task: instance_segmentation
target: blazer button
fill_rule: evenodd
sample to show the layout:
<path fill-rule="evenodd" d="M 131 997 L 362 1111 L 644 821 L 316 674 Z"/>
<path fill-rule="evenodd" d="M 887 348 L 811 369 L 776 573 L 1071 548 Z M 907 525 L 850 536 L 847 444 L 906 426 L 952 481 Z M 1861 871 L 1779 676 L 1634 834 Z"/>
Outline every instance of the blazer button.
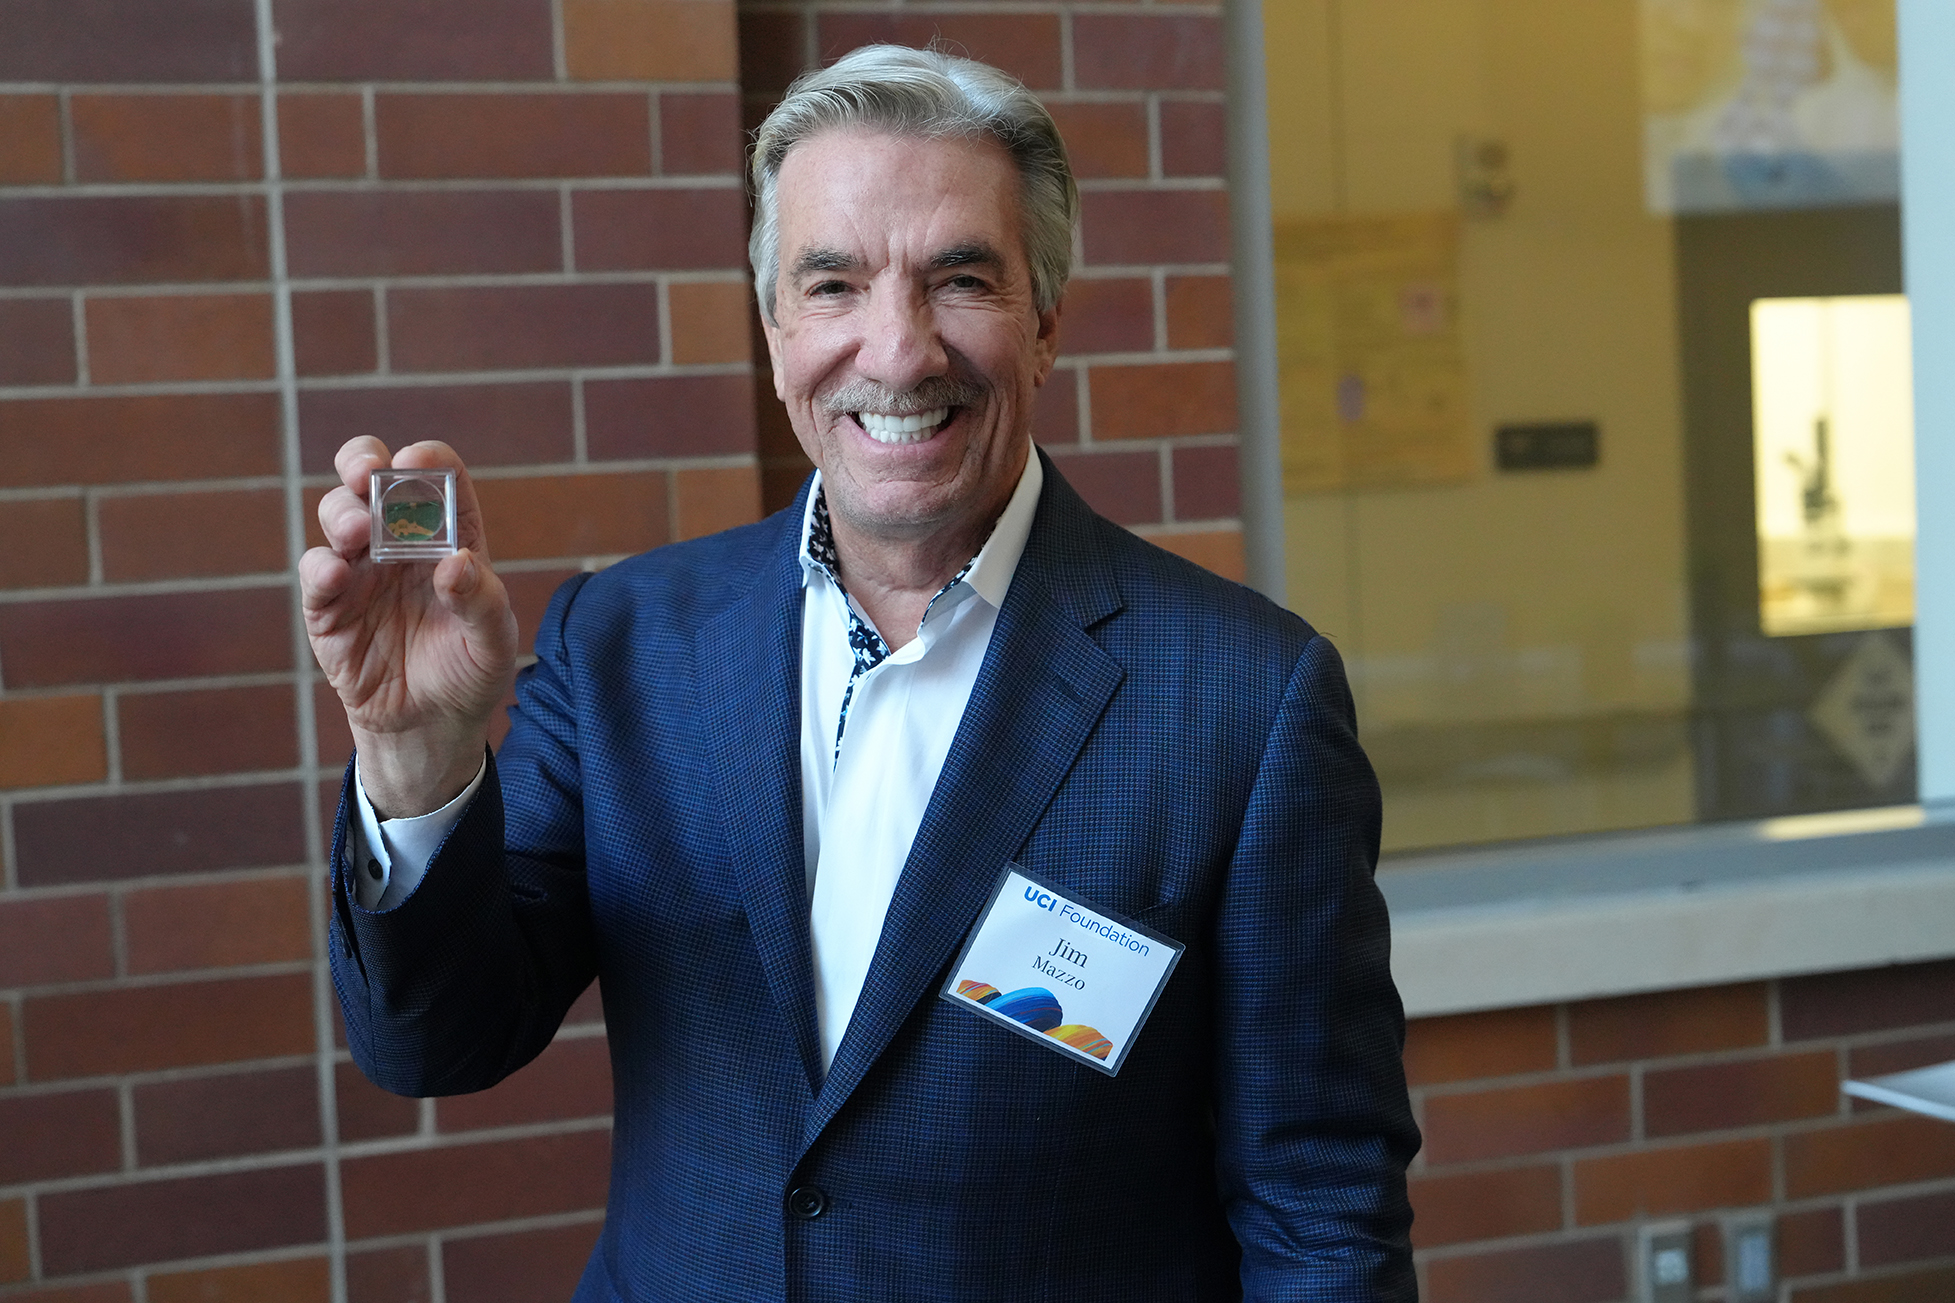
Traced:
<path fill-rule="evenodd" d="M 786 1201 L 787 1212 L 797 1220 L 810 1221 L 820 1218 L 827 1210 L 828 1200 L 824 1191 L 816 1185 L 797 1186 L 788 1193 Z"/>

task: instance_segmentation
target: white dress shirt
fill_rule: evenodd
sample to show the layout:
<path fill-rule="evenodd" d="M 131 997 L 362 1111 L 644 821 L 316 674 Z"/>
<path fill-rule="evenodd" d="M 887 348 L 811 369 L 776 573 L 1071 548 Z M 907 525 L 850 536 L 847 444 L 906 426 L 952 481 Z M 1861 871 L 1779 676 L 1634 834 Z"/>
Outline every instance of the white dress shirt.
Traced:
<path fill-rule="evenodd" d="M 989 539 L 968 565 L 930 602 L 914 638 L 893 653 L 838 580 L 819 473 L 804 508 L 800 545 L 804 588 L 800 736 L 804 853 L 811 898 L 810 920 L 816 1003 L 824 1066 L 831 1065 L 863 987 L 897 883 L 978 676 L 997 617 L 1029 534 L 1044 475 L 1034 452 Z M 466 791 L 436 813 L 381 822 L 356 781 L 359 845 L 352 847 L 356 901 L 367 909 L 389 910 L 410 895 L 483 779 L 481 771 Z"/>
<path fill-rule="evenodd" d="M 989 540 L 963 572 L 931 601 L 914 639 L 892 653 L 807 542 L 815 538 L 817 495 L 811 492 L 803 528 L 802 759 L 804 852 L 811 883 L 811 927 L 817 1012 L 824 1066 L 831 1065 L 864 984 L 891 899 L 974 686 L 1002 603 L 1025 545 L 1043 480 L 1038 457 L 1033 454 Z"/>

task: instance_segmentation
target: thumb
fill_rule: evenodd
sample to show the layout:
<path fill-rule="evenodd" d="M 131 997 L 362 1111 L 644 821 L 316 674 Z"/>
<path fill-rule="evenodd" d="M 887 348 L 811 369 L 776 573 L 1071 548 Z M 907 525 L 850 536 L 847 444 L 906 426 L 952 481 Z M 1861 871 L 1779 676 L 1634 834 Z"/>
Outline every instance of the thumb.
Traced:
<path fill-rule="evenodd" d="M 515 638 L 514 618 L 506 586 L 485 559 L 469 549 L 463 549 L 440 562 L 433 577 L 435 593 L 442 606 L 461 621 L 468 630 L 470 638 L 503 655 L 512 655 Z"/>

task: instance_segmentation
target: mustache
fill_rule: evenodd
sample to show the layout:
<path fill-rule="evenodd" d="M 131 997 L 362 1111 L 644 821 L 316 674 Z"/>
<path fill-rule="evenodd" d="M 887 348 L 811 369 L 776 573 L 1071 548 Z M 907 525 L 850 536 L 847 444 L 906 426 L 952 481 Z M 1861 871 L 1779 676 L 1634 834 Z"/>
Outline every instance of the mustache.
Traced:
<path fill-rule="evenodd" d="M 931 376 L 909 390 L 897 390 L 873 381 L 860 379 L 848 382 L 820 398 L 821 407 L 831 415 L 866 411 L 888 416 L 908 416 L 945 407 L 973 406 L 987 394 L 986 388 L 976 382 L 944 376 Z"/>

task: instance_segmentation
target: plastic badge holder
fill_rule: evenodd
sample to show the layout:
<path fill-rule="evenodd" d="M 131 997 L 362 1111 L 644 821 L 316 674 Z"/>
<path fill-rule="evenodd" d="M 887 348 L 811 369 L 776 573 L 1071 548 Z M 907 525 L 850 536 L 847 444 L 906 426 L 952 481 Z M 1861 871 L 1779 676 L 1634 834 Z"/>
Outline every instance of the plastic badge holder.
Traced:
<path fill-rule="evenodd" d="M 397 470 L 372 471 L 369 488 L 371 528 L 370 556 L 376 562 L 435 562 L 457 551 L 456 479 L 454 470 Z"/>

